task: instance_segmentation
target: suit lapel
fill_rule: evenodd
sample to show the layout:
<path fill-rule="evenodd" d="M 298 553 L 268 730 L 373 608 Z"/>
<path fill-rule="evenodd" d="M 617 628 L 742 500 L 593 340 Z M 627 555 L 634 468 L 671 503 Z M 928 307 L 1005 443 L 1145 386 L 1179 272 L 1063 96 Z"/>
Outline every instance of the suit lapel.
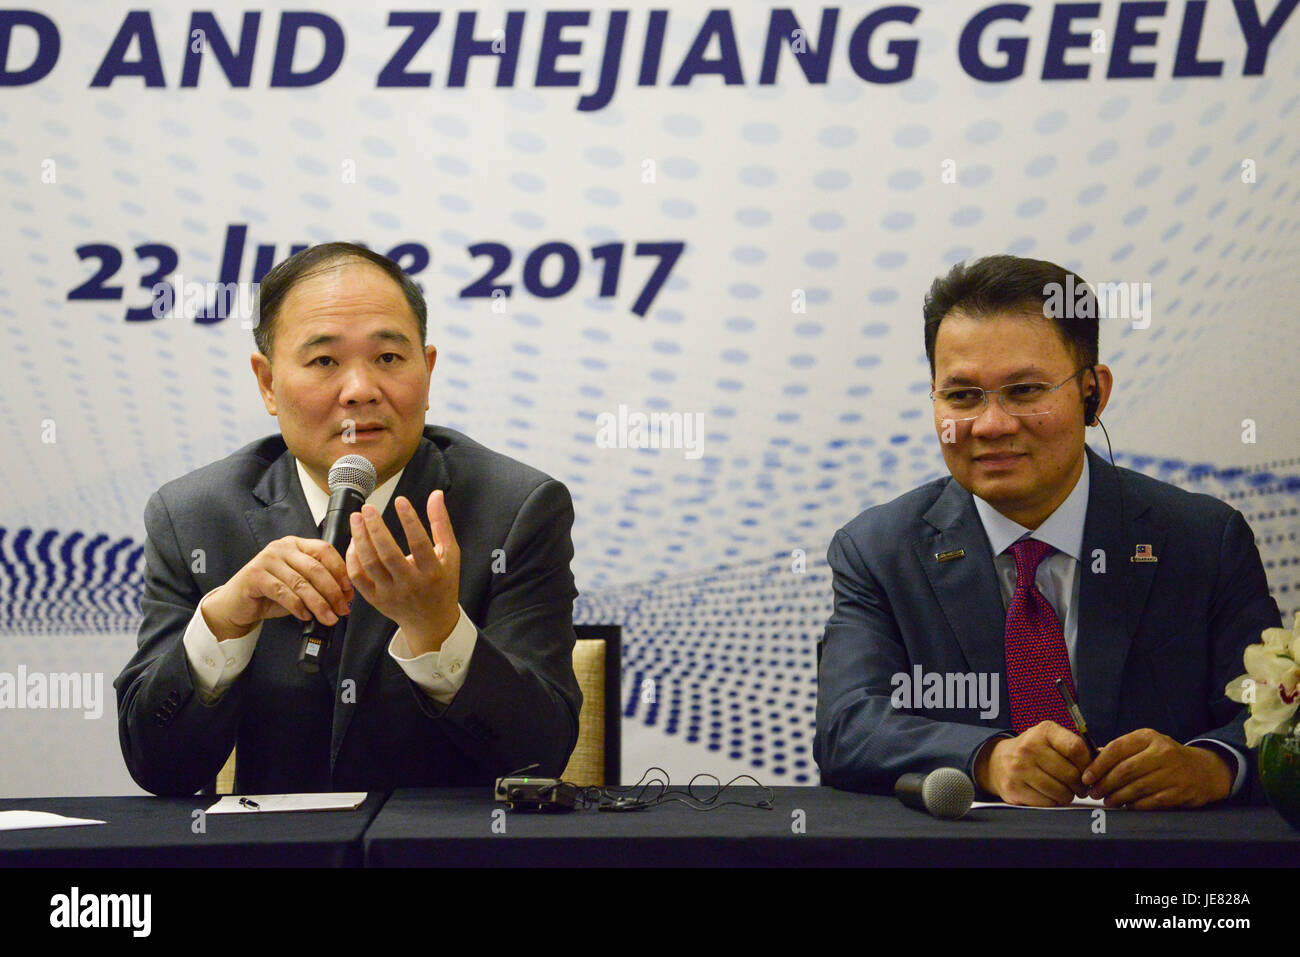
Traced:
<path fill-rule="evenodd" d="M 262 504 L 246 511 L 246 518 L 260 550 L 277 539 L 290 535 L 306 538 L 319 538 L 320 532 L 312 516 L 297 475 L 296 461 L 286 449 L 265 473 L 253 490 L 253 495 Z M 332 688 L 337 685 L 335 665 L 337 652 L 333 649 L 339 638 L 336 628 L 331 652 L 327 652 L 321 664 L 322 679 Z M 290 630 L 297 641 L 300 629 L 294 628 Z"/>
<path fill-rule="evenodd" d="M 945 489 L 924 516 L 935 532 L 913 542 L 913 547 L 941 608 L 972 671 L 1000 675 L 1005 701 L 1005 616 L 987 535 L 975 509 L 971 495 L 954 480 L 950 480 Z M 936 556 L 960 552 L 965 554 L 941 562 Z"/>
<path fill-rule="evenodd" d="M 318 537 L 319 533 L 296 475 L 295 459 L 286 449 L 266 471 L 253 490 L 253 494 L 260 504 L 246 511 L 246 518 L 260 550 L 279 538 L 289 535 L 310 538 Z"/>
<path fill-rule="evenodd" d="M 386 648 L 396 630 L 396 625 L 374 608 L 354 589 L 355 595 L 351 611 L 346 620 L 346 631 L 341 644 L 341 658 L 336 679 L 336 695 L 331 747 L 331 766 L 337 757 L 363 691 L 370 679 L 380 655 Z M 396 497 L 404 496 L 414 505 L 423 527 L 428 533 L 427 498 L 433 490 L 450 488 L 449 476 L 441 451 L 428 438 L 426 433 L 406 467 L 382 516 L 387 527 L 404 554 L 409 552 L 404 531 L 395 508 Z M 349 679 L 355 683 L 344 701 L 342 682 Z"/>
<path fill-rule="evenodd" d="M 1148 503 L 1137 495 L 1131 482 L 1121 492 L 1117 470 L 1090 450 L 1090 490 L 1081 557 L 1078 631 L 1076 648 L 1078 700 L 1082 711 L 1094 729 L 1101 745 L 1114 736 L 1118 726 L 1121 684 L 1125 665 L 1158 567 L 1156 562 L 1131 562 L 1138 544 L 1150 545 L 1155 556 L 1162 555 L 1166 532 L 1154 522 Z"/>

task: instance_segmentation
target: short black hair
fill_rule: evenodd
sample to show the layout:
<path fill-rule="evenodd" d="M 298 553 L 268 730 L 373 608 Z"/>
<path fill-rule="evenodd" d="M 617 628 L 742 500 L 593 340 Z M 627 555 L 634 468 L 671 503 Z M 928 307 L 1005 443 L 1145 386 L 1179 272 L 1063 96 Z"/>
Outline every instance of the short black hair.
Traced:
<path fill-rule="evenodd" d="M 361 245 L 347 242 L 330 242 L 316 245 L 300 251 L 277 264 L 260 281 L 258 293 L 258 317 L 253 333 L 257 349 L 270 360 L 273 346 L 276 317 L 286 297 L 295 285 L 337 263 L 349 260 L 362 260 L 377 266 L 400 287 L 418 324 L 421 346 L 427 342 L 427 306 L 419 285 L 392 260 Z"/>
<path fill-rule="evenodd" d="M 935 344 L 940 322 L 954 310 L 978 320 L 1007 312 L 1052 319 L 1064 343 L 1083 367 L 1098 363 L 1099 321 L 1095 291 L 1080 276 L 1055 263 L 1006 255 L 993 255 L 958 264 L 931 285 L 923 304 L 925 348 L 932 376 L 935 370 Z"/>

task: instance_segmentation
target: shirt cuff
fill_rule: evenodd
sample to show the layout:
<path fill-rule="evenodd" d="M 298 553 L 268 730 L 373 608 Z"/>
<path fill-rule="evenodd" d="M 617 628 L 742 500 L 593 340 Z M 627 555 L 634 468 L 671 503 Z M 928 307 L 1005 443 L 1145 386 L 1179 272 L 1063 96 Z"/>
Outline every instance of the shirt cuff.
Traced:
<path fill-rule="evenodd" d="M 261 629 L 260 622 L 245 636 L 220 642 L 208 627 L 202 613 L 200 600 L 183 637 L 183 641 L 195 691 L 204 705 L 213 705 L 236 680 L 252 658 Z"/>
<path fill-rule="evenodd" d="M 1248 763 L 1245 757 L 1239 750 L 1232 746 L 1216 739 L 1200 738 L 1188 742 L 1186 746 L 1202 746 L 1235 760 L 1236 764 L 1233 782 L 1228 798 L 1236 798 L 1244 785 Z"/>
<path fill-rule="evenodd" d="M 1001 800 L 999 796 L 983 790 L 976 781 L 975 767 L 985 749 L 990 748 L 998 741 L 1015 736 L 1011 733 L 1004 731 L 996 734 L 985 740 L 972 754 L 968 762 L 966 770 L 967 775 L 974 786 L 977 800 L 983 800 L 991 798 L 993 800 Z"/>
<path fill-rule="evenodd" d="M 478 630 L 459 605 L 459 620 L 439 650 L 412 657 L 406 638 L 399 627 L 389 645 L 389 653 L 410 679 L 438 704 L 448 706 L 465 682 L 471 657 L 477 640 Z"/>

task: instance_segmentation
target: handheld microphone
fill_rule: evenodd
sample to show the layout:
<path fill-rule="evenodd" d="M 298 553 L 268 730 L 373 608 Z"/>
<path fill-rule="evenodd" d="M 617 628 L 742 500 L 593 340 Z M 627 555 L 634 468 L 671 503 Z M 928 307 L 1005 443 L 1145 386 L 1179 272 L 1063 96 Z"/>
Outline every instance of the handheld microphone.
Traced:
<path fill-rule="evenodd" d="M 359 454 L 349 454 L 341 457 L 332 465 L 328 477 L 330 497 L 322 534 L 323 540 L 334 547 L 342 557 L 345 553 L 350 542 L 350 515 L 359 511 L 376 486 L 378 477 L 375 468 L 369 460 Z M 308 673 L 318 673 L 320 658 L 328 648 L 334 629 L 313 618 L 302 625 L 298 662 L 301 670 Z"/>
<path fill-rule="evenodd" d="M 905 806 L 926 811 L 933 816 L 944 819 L 960 819 L 969 809 L 974 799 L 974 786 L 966 774 L 956 768 L 941 768 L 927 774 L 910 773 L 900 776 L 895 783 L 895 794 Z"/>

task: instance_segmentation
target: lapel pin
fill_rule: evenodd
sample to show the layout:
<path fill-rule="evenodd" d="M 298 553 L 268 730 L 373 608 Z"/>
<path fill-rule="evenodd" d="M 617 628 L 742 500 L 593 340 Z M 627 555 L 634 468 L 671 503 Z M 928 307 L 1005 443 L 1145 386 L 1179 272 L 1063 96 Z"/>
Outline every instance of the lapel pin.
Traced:
<path fill-rule="evenodd" d="M 1132 562 L 1144 562 L 1153 563 L 1158 562 L 1158 557 L 1154 555 L 1151 544 L 1139 544 L 1135 546 L 1135 553 L 1130 560 Z"/>
<path fill-rule="evenodd" d="M 966 555 L 964 549 L 958 549 L 937 553 L 935 555 L 936 560 L 941 563 L 963 558 Z"/>

